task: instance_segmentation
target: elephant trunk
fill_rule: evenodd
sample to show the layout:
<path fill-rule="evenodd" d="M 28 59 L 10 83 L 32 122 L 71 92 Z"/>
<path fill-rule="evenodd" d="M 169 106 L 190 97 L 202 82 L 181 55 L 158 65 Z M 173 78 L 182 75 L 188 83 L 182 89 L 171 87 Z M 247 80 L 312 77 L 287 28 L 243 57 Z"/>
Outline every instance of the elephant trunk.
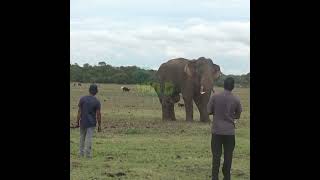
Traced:
<path fill-rule="evenodd" d="M 201 77 L 200 86 L 200 94 L 202 95 L 208 93 L 210 94 L 213 88 L 214 83 L 213 85 L 214 80 L 218 79 L 220 77 L 221 73 L 220 71 L 217 72 L 212 75 L 206 74 L 205 74 Z"/>
<path fill-rule="evenodd" d="M 200 87 L 200 94 L 203 95 L 207 93 L 210 93 L 213 87 L 213 80 L 210 79 L 212 78 L 203 78 L 205 79 L 201 80 Z"/>

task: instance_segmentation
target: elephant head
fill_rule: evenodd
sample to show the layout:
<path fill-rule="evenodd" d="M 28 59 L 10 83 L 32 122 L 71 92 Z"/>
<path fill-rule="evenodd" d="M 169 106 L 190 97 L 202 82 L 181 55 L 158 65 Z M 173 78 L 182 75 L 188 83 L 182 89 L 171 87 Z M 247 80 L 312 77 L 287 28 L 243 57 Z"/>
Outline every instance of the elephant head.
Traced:
<path fill-rule="evenodd" d="M 212 90 L 214 81 L 219 78 L 221 74 L 220 67 L 220 66 L 213 63 L 211 59 L 207 59 L 203 57 L 201 57 L 196 60 L 192 60 L 188 62 L 185 66 L 184 71 L 187 75 L 193 82 L 198 89 L 201 95 L 207 94 L 211 95 L 210 94 Z"/>

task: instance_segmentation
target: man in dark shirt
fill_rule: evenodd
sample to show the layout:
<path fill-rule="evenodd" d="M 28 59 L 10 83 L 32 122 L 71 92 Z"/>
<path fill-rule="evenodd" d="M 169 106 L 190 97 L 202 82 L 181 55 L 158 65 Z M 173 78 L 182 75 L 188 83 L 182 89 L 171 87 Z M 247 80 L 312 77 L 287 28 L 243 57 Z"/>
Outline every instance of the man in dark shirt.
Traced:
<path fill-rule="evenodd" d="M 102 131 L 101 130 L 101 112 L 100 114 L 101 105 L 99 101 L 95 96 L 98 92 L 98 87 L 94 84 L 90 86 L 89 91 L 90 95 L 84 96 L 81 98 L 78 105 L 79 107 L 77 118 L 77 124 L 78 128 L 80 125 L 80 157 L 83 157 L 85 152 L 86 157 L 91 158 L 91 153 L 92 139 L 94 131 L 96 126 L 96 122 L 98 121 L 98 132 Z"/>
<path fill-rule="evenodd" d="M 224 161 L 222 171 L 224 176 L 224 180 L 231 180 L 230 172 L 232 161 L 233 152 L 235 145 L 235 124 L 234 120 L 239 119 L 242 109 L 239 98 L 235 97 L 231 92 L 234 88 L 234 78 L 229 77 L 224 80 L 224 90 L 222 93 L 216 94 L 211 97 L 207 106 L 207 108 L 209 115 L 213 114 L 213 119 L 211 131 L 212 135 L 211 144 L 211 148 L 213 157 L 212 162 L 212 180 L 218 180 L 218 177 L 220 165 L 220 160 L 222 152 L 222 145 L 224 150 Z"/>

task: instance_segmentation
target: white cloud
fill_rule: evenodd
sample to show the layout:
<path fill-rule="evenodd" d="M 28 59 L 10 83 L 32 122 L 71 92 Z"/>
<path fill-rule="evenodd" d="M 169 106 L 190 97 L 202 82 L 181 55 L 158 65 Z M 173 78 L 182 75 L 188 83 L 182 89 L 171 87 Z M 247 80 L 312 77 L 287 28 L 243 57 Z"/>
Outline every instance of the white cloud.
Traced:
<path fill-rule="evenodd" d="M 249 0 L 201 0 L 197 1 L 185 0 L 164 0 L 160 1 L 139 0 L 135 1 L 127 0 L 121 0 L 117 1 L 111 0 L 71 0 L 71 30 L 70 34 L 71 42 L 70 53 L 71 63 L 76 63 L 82 64 L 86 63 L 95 64 L 102 60 L 113 65 L 134 65 L 156 69 L 164 62 L 174 57 L 196 58 L 203 56 L 212 58 L 214 62 L 220 65 L 222 70 L 227 73 L 248 73 L 250 65 L 250 39 Z"/>
<path fill-rule="evenodd" d="M 165 50 L 165 54 L 168 58 L 172 59 L 174 58 L 185 57 L 186 55 L 182 50 L 174 47 L 168 46 L 167 46 Z"/>
<path fill-rule="evenodd" d="M 139 24 L 128 22 L 114 22 L 109 20 L 99 19 L 86 19 L 71 21 L 71 59 L 82 59 L 97 61 L 103 58 L 109 59 L 110 63 L 117 64 L 130 61 L 139 66 L 140 65 L 155 67 L 159 66 L 164 60 L 177 57 L 196 58 L 203 56 L 215 59 L 223 58 L 226 62 L 229 59 L 236 59 L 241 63 L 249 64 L 249 57 L 250 49 L 249 45 L 250 37 L 250 22 L 223 22 L 211 23 L 201 19 L 190 19 L 175 26 L 170 26 L 166 24 L 159 24 L 155 25 L 150 23 L 143 24 Z M 77 28 L 72 28 L 72 26 L 80 26 Z"/>

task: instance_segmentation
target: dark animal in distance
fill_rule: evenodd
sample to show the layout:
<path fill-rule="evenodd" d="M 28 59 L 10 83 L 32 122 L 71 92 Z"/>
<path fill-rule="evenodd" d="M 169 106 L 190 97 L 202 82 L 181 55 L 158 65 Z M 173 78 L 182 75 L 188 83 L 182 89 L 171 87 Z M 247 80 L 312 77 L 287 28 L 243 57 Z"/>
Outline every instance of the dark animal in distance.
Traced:
<path fill-rule="evenodd" d="M 129 92 L 131 90 L 129 88 L 122 86 L 121 88 L 123 91 L 124 93 L 125 91 Z"/>
<path fill-rule="evenodd" d="M 178 103 L 178 107 L 184 107 L 184 104 L 182 103 Z"/>
<path fill-rule="evenodd" d="M 78 86 L 81 86 L 81 83 L 78 83 Z"/>

